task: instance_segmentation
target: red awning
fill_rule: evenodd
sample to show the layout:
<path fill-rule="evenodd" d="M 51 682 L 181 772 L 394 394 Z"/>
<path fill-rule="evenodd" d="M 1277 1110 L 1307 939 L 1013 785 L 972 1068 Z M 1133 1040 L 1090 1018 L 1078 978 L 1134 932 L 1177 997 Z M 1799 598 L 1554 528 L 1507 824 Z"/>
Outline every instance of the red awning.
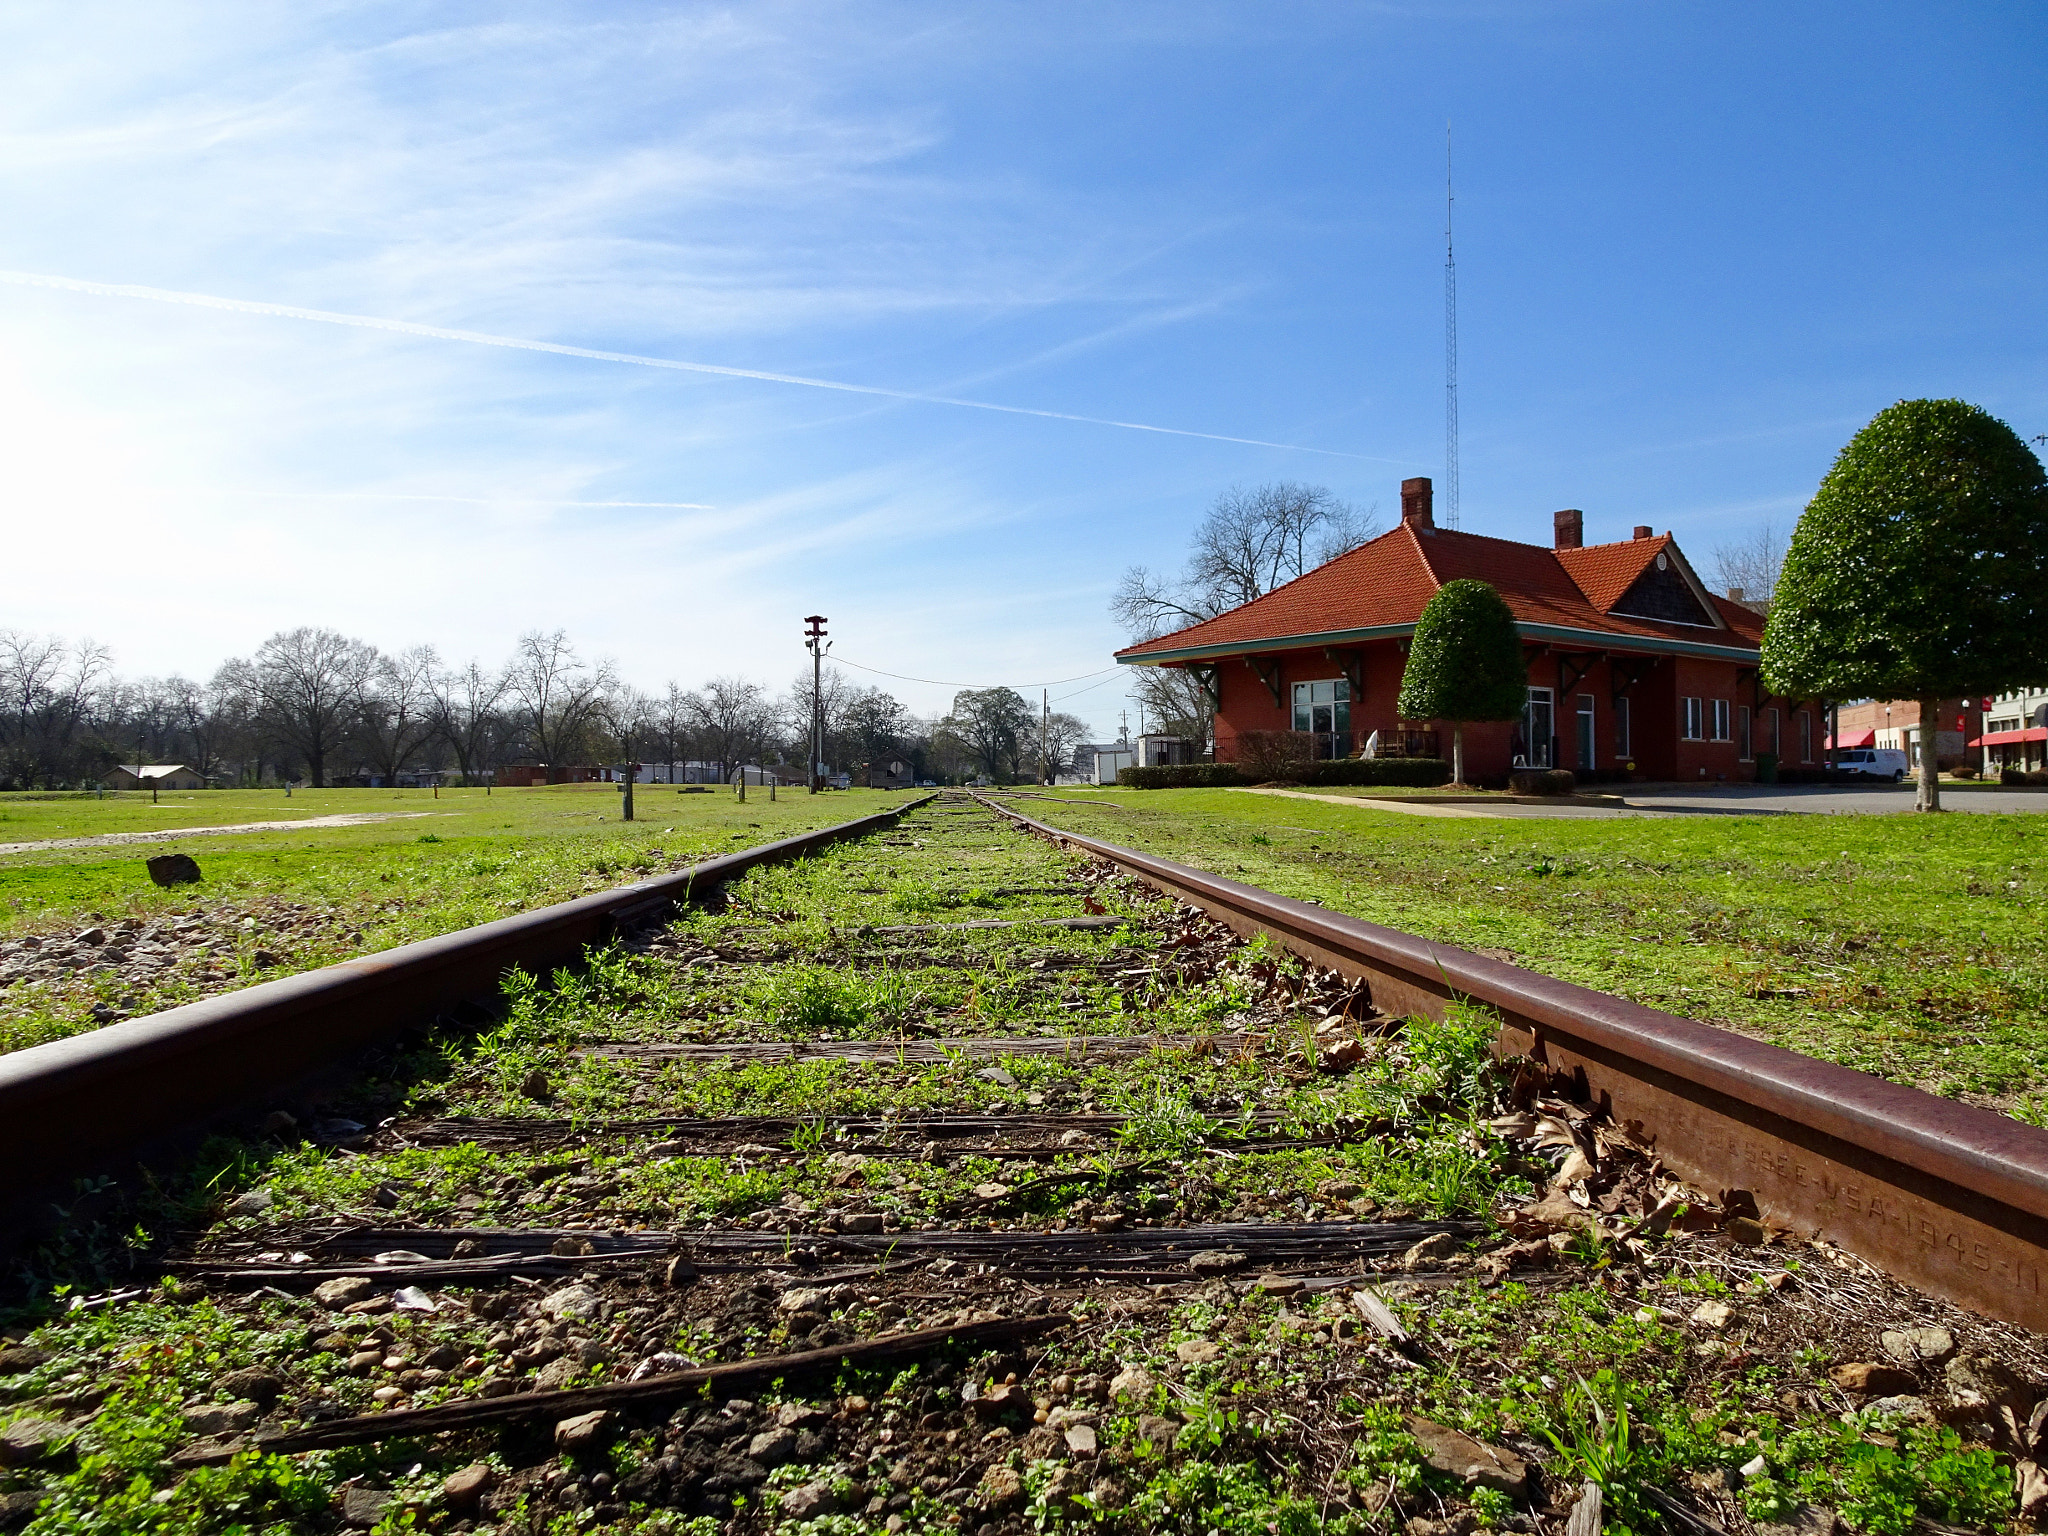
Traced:
<path fill-rule="evenodd" d="M 2037 727 L 2018 730 L 1988 732 L 1968 742 L 1971 749 L 1984 747 L 2033 742 L 2048 742 L 2048 728 Z"/>
<path fill-rule="evenodd" d="M 1864 748 L 1874 746 L 1876 733 L 1874 729 L 1858 733 L 1853 733 L 1836 742 L 1830 739 L 1823 744 L 1830 748 Z"/>

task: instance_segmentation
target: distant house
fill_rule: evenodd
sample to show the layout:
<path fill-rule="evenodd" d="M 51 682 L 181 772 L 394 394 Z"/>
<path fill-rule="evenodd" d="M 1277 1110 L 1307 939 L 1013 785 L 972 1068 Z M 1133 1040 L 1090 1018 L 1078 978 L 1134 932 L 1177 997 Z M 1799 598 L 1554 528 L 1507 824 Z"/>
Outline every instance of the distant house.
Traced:
<path fill-rule="evenodd" d="M 162 790 L 193 790 L 206 788 L 204 777 L 186 765 L 176 764 L 145 764 L 115 767 L 106 774 L 103 781 L 108 788 L 119 790 L 153 789 Z"/>
<path fill-rule="evenodd" d="M 869 763 L 864 767 L 862 782 L 870 789 L 898 790 L 914 787 L 914 775 L 911 764 L 904 759 L 893 758 Z"/>
<path fill-rule="evenodd" d="M 1762 616 L 1705 588 L 1672 538 L 1640 525 L 1627 540 L 1585 546 L 1579 510 L 1555 512 L 1551 547 L 1439 528 L 1434 522 L 1431 481 L 1418 477 L 1402 483 L 1402 520 L 1395 529 L 1234 610 L 1117 652 L 1123 664 L 1183 668 L 1201 681 L 1215 708 L 1215 757 L 1235 762 L 1245 732 L 1293 732 L 1305 737 L 1317 757 L 1350 757 L 1371 744 L 1383 756 L 1395 742 L 1409 756 L 1437 756 L 1450 742 L 1446 722 L 1402 720 L 1396 708 L 1409 640 L 1428 600 L 1451 579 L 1476 578 L 1494 585 L 1515 618 L 1528 667 L 1524 707 L 1516 721 L 1467 725 L 1463 737 L 1468 777 L 1500 782 L 1513 767 L 1567 768 L 1588 779 L 1751 780 L 1766 754 L 1788 769 L 1818 764 L 1823 728 L 1818 702 L 1771 695 L 1758 674 Z"/>

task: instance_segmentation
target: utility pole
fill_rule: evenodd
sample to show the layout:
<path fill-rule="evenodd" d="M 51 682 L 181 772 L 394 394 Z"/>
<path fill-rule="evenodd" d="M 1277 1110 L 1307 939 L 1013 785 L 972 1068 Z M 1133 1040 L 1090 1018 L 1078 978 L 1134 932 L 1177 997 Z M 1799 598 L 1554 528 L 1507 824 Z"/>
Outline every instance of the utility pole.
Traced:
<path fill-rule="evenodd" d="M 635 820 L 634 797 L 634 781 L 637 775 L 637 762 L 633 760 L 633 726 L 629 723 L 625 728 L 624 735 L 625 755 L 627 760 L 624 765 L 623 801 L 622 818 L 626 823 Z"/>
<path fill-rule="evenodd" d="M 812 652 L 814 663 L 814 690 L 813 694 L 811 764 L 808 776 L 811 794 L 817 794 L 821 788 L 822 768 L 822 658 L 827 649 L 825 625 L 828 621 L 824 615 L 806 616 L 805 646 Z"/>
<path fill-rule="evenodd" d="M 1039 777 L 1041 785 L 1049 785 L 1052 781 L 1049 759 L 1049 690 L 1042 689 L 1042 707 L 1040 772 Z"/>

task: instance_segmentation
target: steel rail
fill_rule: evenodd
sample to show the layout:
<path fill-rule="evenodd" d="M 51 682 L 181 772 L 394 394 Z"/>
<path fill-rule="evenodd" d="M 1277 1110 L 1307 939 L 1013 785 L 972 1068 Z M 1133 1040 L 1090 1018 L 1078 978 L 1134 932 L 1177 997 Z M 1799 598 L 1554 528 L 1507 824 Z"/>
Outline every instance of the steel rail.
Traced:
<path fill-rule="evenodd" d="M 1035 820 L 978 795 L 987 807 L 1056 843 L 1102 857 L 1248 935 L 1266 934 L 1297 954 L 1369 983 L 1373 1004 L 1388 1014 L 1442 1016 L 1454 1001 L 1486 1005 L 1501 1018 L 1500 1052 L 1534 1060 L 1641 1137 L 1670 1170 L 1738 1208 L 1747 1196 L 1765 1222 L 1832 1242 L 1902 1280 L 1985 1314 L 2048 1332 L 2048 1131 L 1705 1024 Z"/>
<path fill-rule="evenodd" d="M 841 840 L 884 829 L 935 796 L 927 795 L 886 811 L 696 863 L 679 871 L 242 989 L 0 1057 L 0 1209 L 19 1216 L 81 1175 L 109 1171 L 181 1139 L 225 1114 L 274 1106 L 279 1095 L 378 1042 L 455 1009 L 498 997 L 504 976 L 514 968 L 543 974 L 580 961 L 588 948 L 763 865 L 795 859 Z"/>

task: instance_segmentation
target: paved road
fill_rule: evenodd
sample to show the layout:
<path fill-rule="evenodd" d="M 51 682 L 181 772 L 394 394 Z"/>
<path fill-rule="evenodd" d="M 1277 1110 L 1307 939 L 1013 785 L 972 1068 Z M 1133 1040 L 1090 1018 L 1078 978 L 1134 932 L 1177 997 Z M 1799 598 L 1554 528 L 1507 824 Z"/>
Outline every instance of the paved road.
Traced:
<path fill-rule="evenodd" d="M 391 812 L 333 814 L 290 821 L 271 821 L 130 833 L 121 833 L 5 844 L 0 844 L 0 854 L 167 842 L 193 837 L 276 831 L 296 831 L 355 826 L 393 819 L 416 819 L 437 814 L 432 812 L 405 813 Z"/>
<path fill-rule="evenodd" d="M 1907 813 L 1913 809 L 1913 784 L 1860 786 L 1778 786 L 1742 784 L 1696 789 L 1678 786 L 1619 789 L 1593 785 L 1593 793 L 1622 793 L 1626 807 L 1525 803 L 1416 803 L 1288 790 L 1249 789 L 1240 792 L 1272 795 L 1430 818 L 1457 819 L 1611 819 L 1657 815 L 1746 815 Z M 2048 791 L 1963 788 L 1945 785 L 1942 792 L 1943 809 L 1988 814 L 2048 812 Z"/>

